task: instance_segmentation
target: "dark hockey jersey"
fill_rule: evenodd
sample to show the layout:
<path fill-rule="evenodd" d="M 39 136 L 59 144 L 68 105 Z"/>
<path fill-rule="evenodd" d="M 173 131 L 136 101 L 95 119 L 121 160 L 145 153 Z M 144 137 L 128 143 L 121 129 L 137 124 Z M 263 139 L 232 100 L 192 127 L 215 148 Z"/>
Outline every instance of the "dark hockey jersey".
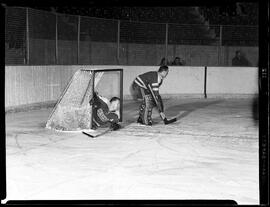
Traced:
<path fill-rule="evenodd" d="M 119 119 L 116 113 L 112 112 L 109 111 L 109 108 L 105 101 L 102 100 L 99 96 L 95 96 L 92 107 L 93 117 L 92 115 L 93 125 L 94 125 L 98 127 L 101 126 L 109 126 L 110 123 L 118 123 Z"/>
<path fill-rule="evenodd" d="M 159 94 L 159 88 L 162 83 L 162 79 L 160 75 L 159 75 L 157 71 L 150 71 L 136 77 L 135 81 L 134 81 L 138 86 L 147 90 L 147 86 L 149 83 L 152 89 L 153 89 L 154 93 Z"/>

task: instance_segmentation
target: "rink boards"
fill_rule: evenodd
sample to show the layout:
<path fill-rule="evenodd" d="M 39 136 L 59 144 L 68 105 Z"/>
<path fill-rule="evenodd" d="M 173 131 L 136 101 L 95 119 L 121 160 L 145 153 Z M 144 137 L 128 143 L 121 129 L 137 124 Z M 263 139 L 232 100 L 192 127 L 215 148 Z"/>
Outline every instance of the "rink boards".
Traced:
<path fill-rule="evenodd" d="M 169 66 L 170 70 L 169 74 L 161 86 L 160 91 L 161 95 L 168 98 L 175 98 L 187 96 L 190 97 L 205 97 L 205 92 L 208 97 L 231 97 L 253 96 L 258 94 L 258 67 L 209 67 Z M 46 66 L 5 66 L 5 104 L 6 110 L 16 107 L 22 106 L 46 104 L 47 103 L 55 103 L 64 89 L 69 80 L 76 71 L 83 66 L 78 65 L 50 65 Z M 123 68 L 124 72 L 123 83 L 123 94 L 125 99 L 130 99 L 130 86 L 135 77 L 142 73 L 153 70 L 158 70 L 158 66 L 118 66 L 100 65 L 98 66 L 89 66 L 92 68 L 106 68 L 110 69 L 117 68 Z"/>

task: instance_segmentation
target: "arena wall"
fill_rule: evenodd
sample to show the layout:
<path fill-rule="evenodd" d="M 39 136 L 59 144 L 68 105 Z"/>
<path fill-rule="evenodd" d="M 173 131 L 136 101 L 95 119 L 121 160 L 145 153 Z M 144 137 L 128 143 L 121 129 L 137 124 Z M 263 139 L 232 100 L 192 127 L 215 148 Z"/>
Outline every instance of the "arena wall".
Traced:
<path fill-rule="evenodd" d="M 5 66 L 5 105 L 6 109 L 11 109 L 18 106 L 39 105 L 43 105 L 46 103 L 54 104 L 57 100 L 66 86 L 72 76 L 81 66 L 76 65 L 51 65 L 47 66 Z M 207 96 L 209 97 L 213 96 L 218 97 L 234 96 L 238 97 L 258 94 L 258 68 L 252 67 L 207 67 L 206 88 Z M 193 67 L 183 66 L 178 67 L 170 67 L 170 72 L 163 84 L 159 92 L 165 97 L 181 97 L 185 96 L 194 97 L 204 97 L 204 91 L 205 71 L 204 67 Z M 157 70 L 158 66 L 104 66 L 101 65 L 97 66 L 89 66 L 95 68 L 124 68 L 123 93 L 125 99 L 130 99 L 130 87 L 132 82 L 137 75 L 152 70 Z"/>

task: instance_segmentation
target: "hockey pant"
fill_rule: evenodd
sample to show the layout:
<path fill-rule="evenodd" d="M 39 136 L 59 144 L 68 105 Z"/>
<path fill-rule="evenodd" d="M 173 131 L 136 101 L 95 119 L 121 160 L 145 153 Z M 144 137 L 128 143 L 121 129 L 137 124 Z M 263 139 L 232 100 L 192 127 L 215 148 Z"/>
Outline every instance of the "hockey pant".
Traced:
<path fill-rule="evenodd" d="M 142 120 L 143 124 L 149 125 L 147 124 L 152 124 L 152 111 L 155 106 L 154 100 L 153 99 L 151 95 L 152 94 L 145 94 L 145 92 L 143 88 L 140 88 L 142 96 L 143 96 L 143 100 L 140 106 L 139 111 L 139 118 Z"/>
<path fill-rule="evenodd" d="M 134 100 L 142 99 L 143 98 L 141 92 L 140 87 L 134 82 L 133 82 L 130 89 L 130 92 Z"/>

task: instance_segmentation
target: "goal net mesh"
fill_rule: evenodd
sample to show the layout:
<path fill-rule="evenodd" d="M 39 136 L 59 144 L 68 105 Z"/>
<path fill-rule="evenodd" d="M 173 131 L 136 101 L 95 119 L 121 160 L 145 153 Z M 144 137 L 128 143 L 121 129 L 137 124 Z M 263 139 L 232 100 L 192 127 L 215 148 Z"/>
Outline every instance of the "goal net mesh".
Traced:
<path fill-rule="evenodd" d="M 104 72 L 94 72 L 90 70 L 78 70 L 73 76 L 69 82 L 67 86 L 61 95 L 48 120 L 46 126 L 47 128 L 52 129 L 63 131 L 76 131 L 86 129 L 90 129 L 92 124 L 92 119 L 91 117 L 92 109 L 89 103 L 92 97 L 93 89 L 99 82 Z M 95 79 L 92 77 L 95 73 Z"/>

